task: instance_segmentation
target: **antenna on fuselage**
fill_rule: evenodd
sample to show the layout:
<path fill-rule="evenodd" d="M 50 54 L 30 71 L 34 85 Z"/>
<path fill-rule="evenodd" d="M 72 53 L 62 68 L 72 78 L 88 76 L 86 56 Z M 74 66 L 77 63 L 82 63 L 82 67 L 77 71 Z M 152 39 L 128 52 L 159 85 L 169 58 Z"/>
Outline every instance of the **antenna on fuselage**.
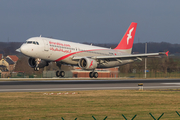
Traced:
<path fill-rule="evenodd" d="M 41 35 L 40 36 L 41 38 Z"/>

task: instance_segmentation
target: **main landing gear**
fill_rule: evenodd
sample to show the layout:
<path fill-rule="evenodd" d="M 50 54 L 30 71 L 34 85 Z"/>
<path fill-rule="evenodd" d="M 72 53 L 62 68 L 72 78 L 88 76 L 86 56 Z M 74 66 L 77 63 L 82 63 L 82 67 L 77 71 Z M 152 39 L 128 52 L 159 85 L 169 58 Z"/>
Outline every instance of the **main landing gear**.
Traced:
<path fill-rule="evenodd" d="M 59 77 L 64 77 L 65 76 L 65 72 L 63 71 L 56 71 L 56 76 Z"/>
<path fill-rule="evenodd" d="M 56 71 L 56 76 L 59 77 L 64 77 L 65 76 L 65 72 L 63 71 L 61 71 L 61 64 L 62 63 L 58 62 L 55 64 L 59 67 L 59 71 Z"/>
<path fill-rule="evenodd" d="M 90 72 L 89 75 L 90 78 L 94 78 L 92 77 L 97 78 L 98 77 L 98 73 L 96 72 Z"/>

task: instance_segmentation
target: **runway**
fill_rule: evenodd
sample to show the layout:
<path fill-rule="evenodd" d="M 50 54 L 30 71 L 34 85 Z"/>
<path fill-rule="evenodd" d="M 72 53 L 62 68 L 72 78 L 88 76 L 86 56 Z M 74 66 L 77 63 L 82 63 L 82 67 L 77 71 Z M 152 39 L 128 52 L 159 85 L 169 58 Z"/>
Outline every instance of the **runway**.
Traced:
<path fill-rule="evenodd" d="M 45 92 L 52 91 L 69 91 L 88 90 L 125 90 L 123 89 L 130 90 L 138 90 L 139 88 L 138 83 L 143 83 L 143 89 L 180 89 L 180 79 L 132 79 L 126 80 L 128 79 L 120 80 L 102 80 L 100 79 L 96 80 L 92 79 L 94 80 L 37 80 L 29 81 L 31 80 L 25 81 L 0 81 L 0 92 L 34 92 L 47 91 Z"/>

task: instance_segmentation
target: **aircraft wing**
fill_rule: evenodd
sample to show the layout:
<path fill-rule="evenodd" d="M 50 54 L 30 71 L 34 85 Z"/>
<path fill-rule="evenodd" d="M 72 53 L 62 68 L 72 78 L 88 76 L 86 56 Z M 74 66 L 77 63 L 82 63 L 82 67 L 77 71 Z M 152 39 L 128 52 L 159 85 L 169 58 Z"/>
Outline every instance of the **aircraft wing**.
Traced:
<path fill-rule="evenodd" d="M 161 57 L 158 55 L 163 55 L 166 53 L 162 52 L 163 53 L 153 53 L 139 54 L 135 54 L 121 55 L 107 56 L 92 56 L 87 58 L 98 59 L 125 59 L 123 60 L 128 59 L 138 58 L 153 57 Z M 79 56 L 77 57 L 75 56 L 71 59 L 76 60 L 78 60 L 82 58 L 84 58 L 84 55 L 83 57 Z"/>

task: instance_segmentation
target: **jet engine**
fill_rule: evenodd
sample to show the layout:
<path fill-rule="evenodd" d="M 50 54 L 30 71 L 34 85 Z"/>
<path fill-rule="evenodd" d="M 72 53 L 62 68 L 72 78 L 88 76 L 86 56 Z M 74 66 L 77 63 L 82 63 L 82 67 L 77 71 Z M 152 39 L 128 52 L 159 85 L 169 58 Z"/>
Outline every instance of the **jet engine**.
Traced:
<path fill-rule="evenodd" d="M 33 68 L 37 67 L 40 68 L 44 68 L 44 67 L 49 65 L 49 62 L 48 62 L 44 60 L 38 60 L 38 61 L 34 58 L 29 58 L 28 62 L 29 66 Z M 37 64 L 38 64 L 38 65 L 37 66 Z"/>
<path fill-rule="evenodd" d="M 78 63 L 79 67 L 85 70 L 92 70 L 96 68 L 97 66 L 97 61 L 93 59 L 87 58 L 81 58 Z"/>

